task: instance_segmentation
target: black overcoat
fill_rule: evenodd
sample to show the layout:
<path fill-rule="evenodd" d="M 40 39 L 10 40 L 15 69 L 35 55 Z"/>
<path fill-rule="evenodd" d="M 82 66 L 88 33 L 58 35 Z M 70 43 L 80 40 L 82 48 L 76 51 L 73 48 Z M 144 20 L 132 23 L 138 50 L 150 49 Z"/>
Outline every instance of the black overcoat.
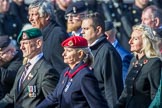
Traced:
<path fill-rule="evenodd" d="M 121 93 L 123 89 L 122 72 L 122 63 L 121 58 L 117 51 L 116 50 L 112 45 L 111 43 L 106 40 L 106 35 L 105 37 L 104 35 L 100 37 L 96 43 L 92 46 L 90 48 L 94 56 L 94 62 L 92 66 L 93 70 L 94 70 L 94 74 L 97 79 L 99 83 L 99 86 L 102 91 L 102 95 L 105 97 L 110 108 L 114 108 L 112 107 L 116 104 L 117 100 L 121 94 Z"/>
<path fill-rule="evenodd" d="M 139 60 L 138 60 L 134 57 L 131 62 L 127 77 L 125 83 L 126 85 L 124 89 L 117 105 L 118 108 L 148 108 L 157 91 L 160 81 L 161 71 L 162 63 L 160 59 L 156 57 L 154 58 L 148 58 L 145 56 L 144 56 Z"/>
<path fill-rule="evenodd" d="M 17 50 L 17 53 L 12 60 L 4 65 L 5 66 L 0 67 L 0 99 L 1 99 L 6 95 L 4 94 L 9 93 L 12 87 L 15 80 L 15 79 L 17 72 L 21 66 L 22 64 L 23 59 L 22 52 L 19 50 Z"/>
<path fill-rule="evenodd" d="M 64 29 L 60 27 L 53 21 L 50 21 L 52 22 L 48 24 L 47 27 L 46 27 L 42 30 L 43 38 L 43 52 L 44 56 L 48 63 L 49 62 L 59 73 L 60 73 L 68 66 L 64 63 L 62 55 L 63 51 L 64 51 L 62 46 L 61 45 L 62 42 L 67 38 L 68 38 L 68 35 Z"/>

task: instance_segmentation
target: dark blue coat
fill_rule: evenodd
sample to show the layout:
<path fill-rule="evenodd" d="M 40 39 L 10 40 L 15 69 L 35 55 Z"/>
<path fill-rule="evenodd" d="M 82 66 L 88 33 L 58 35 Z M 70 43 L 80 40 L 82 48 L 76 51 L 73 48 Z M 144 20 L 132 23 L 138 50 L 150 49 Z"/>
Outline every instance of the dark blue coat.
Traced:
<path fill-rule="evenodd" d="M 61 76 L 58 84 L 57 87 L 54 92 L 45 99 L 37 108 L 46 108 L 53 107 L 59 105 L 59 108 L 107 108 L 107 106 L 106 102 L 102 96 L 100 90 L 98 86 L 98 83 L 92 72 L 88 67 L 85 67 L 79 71 L 72 79 L 72 82 L 71 79 L 69 77 L 64 74 L 70 68 L 66 68 L 64 72 L 63 72 Z M 71 73 L 75 72 L 83 63 L 79 63 L 73 70 L 70 70 Z M 68 89 L 67 85 L 71 85 L 70 86 Z M 72 84 L 67 84 L 70 83 Z"/>

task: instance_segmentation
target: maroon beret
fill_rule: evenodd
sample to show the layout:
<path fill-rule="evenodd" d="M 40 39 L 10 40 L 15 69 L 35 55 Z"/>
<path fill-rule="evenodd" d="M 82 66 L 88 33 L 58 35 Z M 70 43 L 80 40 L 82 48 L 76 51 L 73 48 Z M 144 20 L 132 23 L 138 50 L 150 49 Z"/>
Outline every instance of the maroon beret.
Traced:
<path fill-rule="evenodd" d="M 61 45 L 63 46 L 61 47 L 68 47 L 77 48 L 88 47 L 88 43 L 86 39 L 80 36 L 73 36 L 69 38 L 67 38 L 67 39 L 63 41 Z"/>

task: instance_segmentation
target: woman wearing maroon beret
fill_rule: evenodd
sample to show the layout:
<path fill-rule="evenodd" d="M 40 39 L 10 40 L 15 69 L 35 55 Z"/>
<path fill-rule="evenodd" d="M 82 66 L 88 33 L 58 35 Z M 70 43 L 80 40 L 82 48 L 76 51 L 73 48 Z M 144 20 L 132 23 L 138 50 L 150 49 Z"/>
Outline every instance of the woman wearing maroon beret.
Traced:
<path fill-rule="evenodd" d="M 60 77 L 59 83 L 53 93 L 47 97 L 44 101 L 37 106 L 37 108 L 46 108 L 58 106 L 60 108 L 107 108 L 106 100 L 102 97 L 101 92 L 98 86 L 98 83 L 96 79 L 93 74 L 93 72 L 90 68 L 90 64 L 91 65 L 93 61 L 93 57 L 91 52 L 88 46 L 87 40 L 79 36 L 73 36 L 69 38 L 62 42 L 62 46 L 64 47 L 64 51 L 62 55 L 64 58 L 64 62 L 68 64 L 70 66 L 69 67 L 65 69 Z"/>

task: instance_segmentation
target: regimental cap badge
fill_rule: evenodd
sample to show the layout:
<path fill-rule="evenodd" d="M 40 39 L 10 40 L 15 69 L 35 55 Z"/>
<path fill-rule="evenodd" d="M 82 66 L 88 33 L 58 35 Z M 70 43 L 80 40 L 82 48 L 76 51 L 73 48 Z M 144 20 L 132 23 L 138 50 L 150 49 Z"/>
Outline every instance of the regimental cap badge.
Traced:
<path fill-rule="evenodd" d="M 76 7 L 73 7 L 73 13 L 76 13 L 77 9 Z"/>
<path fill-rule="evenodd" d="M 73 41 L 69 41 L 68 44 L 69 46 L 73 46 L 74 45 Z"/>

